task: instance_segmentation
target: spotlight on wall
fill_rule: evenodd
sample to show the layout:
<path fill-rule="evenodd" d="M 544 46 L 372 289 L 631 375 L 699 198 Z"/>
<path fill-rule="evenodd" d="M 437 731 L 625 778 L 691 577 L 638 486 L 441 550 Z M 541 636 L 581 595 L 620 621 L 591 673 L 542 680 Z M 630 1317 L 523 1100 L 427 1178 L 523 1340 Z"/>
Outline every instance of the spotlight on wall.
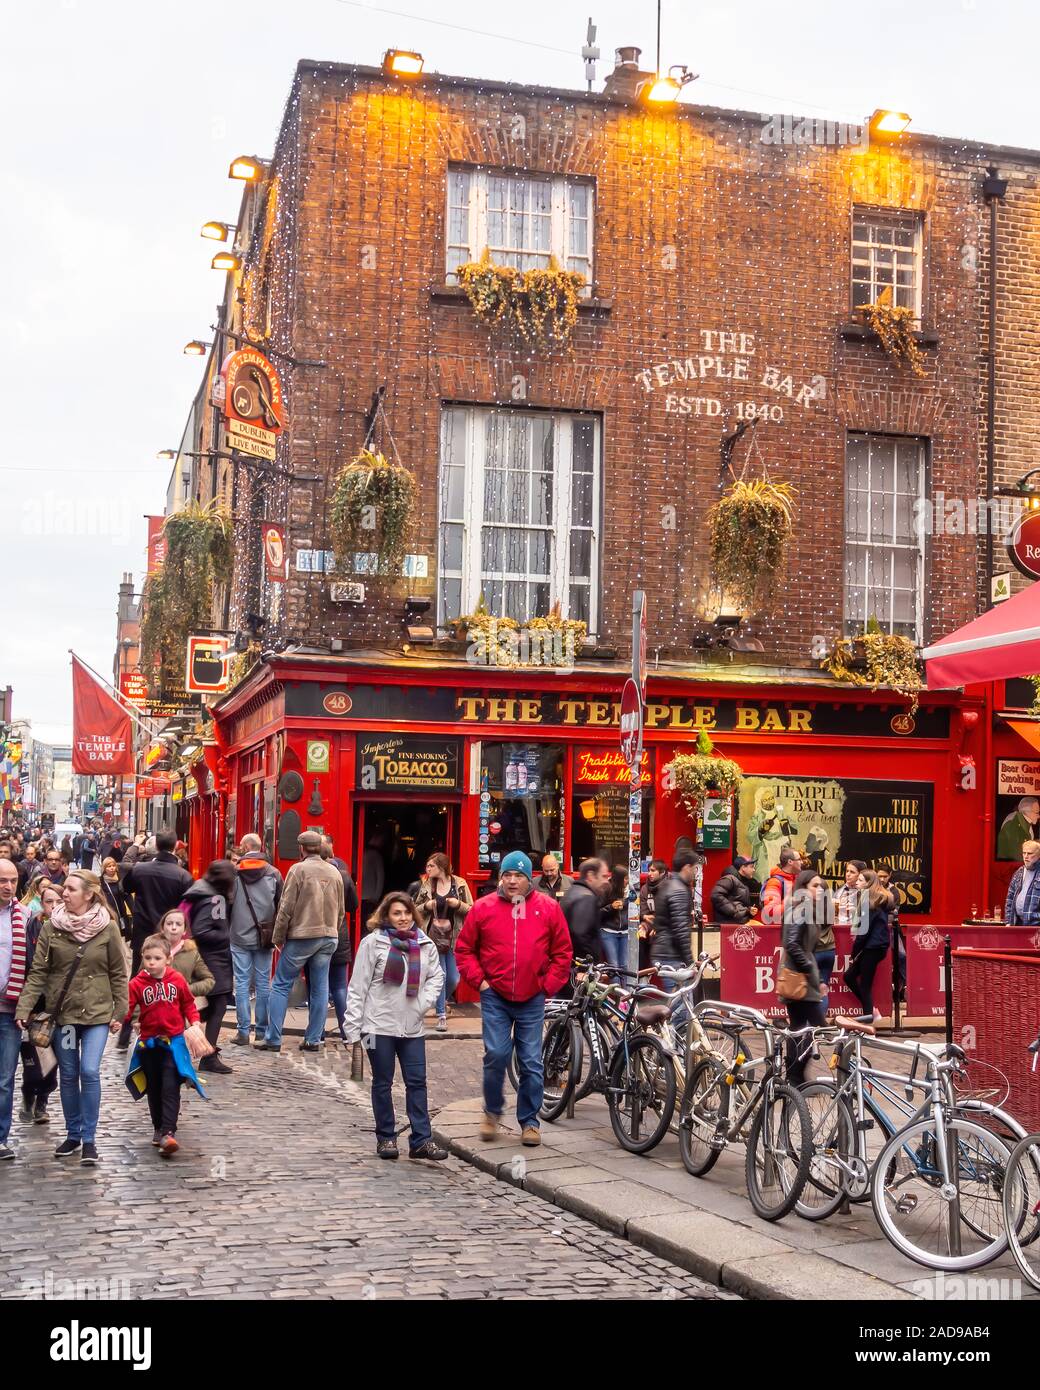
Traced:
<path fill-rule="evenodd" d="M 209 345 L 200 340 L 193 340 L 184 345 L 183 351 L 183 355 L 202 356 L 207 352 Z"/>
<path fill-rule="evenodd" d="M 228 241 L 230 232 L 236 229 L 234 224 L 218 221 L 206 221 L 201 228 L 200 235 L 204 238 L 224 242 Z"/>
<path fill-rule="evenodd" d="M 211 261 L 211 268 L 228 272 L 234 271 L 240 268 L 241 262 L 239 257 L 230 252 L 224 251 L 216 254 Z"/>
<path fill-rule="evenodd" d="M 229 178 L 246 181 L 257 181 L 262 178 L 268 167 L 264 161 L 252 156 L 241 156 L 233 160 L 229 167 Z"/>
<path fill-rule="evenodd" d="M 430 598 L 416 597 L 408 597 L 405 601 L 405 610 L 403 616 L 403 621 L 409 642 L 432 642 L 436 636 L 432 627 L 424 619 L 432 605 Z"/>
<path fill-rule="evenodd" d="M 911 121 L 910 117 L 907 113 L 886 109 L 876 109 L 870 118 L 869 123 L 869 131 L 871 138 L 882 140 L 894 140 L 901 136 L 907 129 Z"/>
<path fill-rule="evenodd" d="M 683 63 L 671 66 L 667 74 L 657 74 L 655 78 L 644 84 L 640 93 L 646 101 L 656 104 L 675 104 L 683 88 L 697 78 L 698 74 L 691 73 Z"/>
<path fill-rule="evenodd" d="M 388 49 L 384 55 L 383 66 L 385 72 L 399 77 L 412 78 L 418 77 L 423 72 L 424 60 L 421 54 L 411 51 Z"/>

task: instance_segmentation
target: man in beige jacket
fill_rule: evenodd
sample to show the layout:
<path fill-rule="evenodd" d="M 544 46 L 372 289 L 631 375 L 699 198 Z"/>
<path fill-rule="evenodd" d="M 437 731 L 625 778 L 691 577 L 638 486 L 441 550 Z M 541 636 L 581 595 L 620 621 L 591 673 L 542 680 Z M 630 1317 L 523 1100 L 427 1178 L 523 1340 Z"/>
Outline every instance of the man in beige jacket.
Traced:
<path fill-rule="evenodd" d="M 318 1051 L 323 1040 L 329 1000 L 329 964 L 337 946 L 339 925 L 345 912 L 343 882 L 339 869 L 321 859 L 322 837 L 315 830 L 299 834 L 300 862 L 292 866 L 287 874 L 274 925 L 273 944 L 281 949 L 269 999 L 267 1031 L 263 1040 L 255 1045 L 260 1050 L 280 1052 L 283 1024 L 293 983 L 309 961 L 309 1016 L 305 1037 L 299 1048 L 304 1051 Z"/>

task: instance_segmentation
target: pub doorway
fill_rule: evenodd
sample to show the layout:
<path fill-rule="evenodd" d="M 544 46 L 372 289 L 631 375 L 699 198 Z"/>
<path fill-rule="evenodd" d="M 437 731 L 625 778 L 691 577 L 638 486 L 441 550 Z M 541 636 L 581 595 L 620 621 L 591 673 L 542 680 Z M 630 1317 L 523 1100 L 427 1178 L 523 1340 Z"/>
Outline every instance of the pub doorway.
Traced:
<path fill-rule="evenodd" d="M 392 891 L 409 891 L 420 879 L 429 855 L 438 851 L 446 854 L 455 866 L 455 848 L 458 843 L 460 804 L 448 802 L 432 802 L 414 798 L 407 800 L 362 800 L 355 803 L 354 843 L 356 863 L 354 867 L 364 922 L 385 895 Z"/>

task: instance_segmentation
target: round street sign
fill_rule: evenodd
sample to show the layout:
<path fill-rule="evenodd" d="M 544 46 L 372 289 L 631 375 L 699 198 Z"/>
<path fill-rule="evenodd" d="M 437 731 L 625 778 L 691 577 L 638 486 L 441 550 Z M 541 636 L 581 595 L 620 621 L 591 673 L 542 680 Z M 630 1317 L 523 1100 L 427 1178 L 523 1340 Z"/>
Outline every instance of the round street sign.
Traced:
<path fill-rule="evenodd" d="M 1040 579 L 1040 510 L 1029 509 L 1017 521 L 1011 531 L 1007 541 L 1007 549 L 1009 557 L 1018 570 L 1030 579 Z"/>
<path fill-rule="evenodd" d="M 626 762 L 631 768 L 637 761 L 641 753 L 643 714 L 638 686 L 633 679 L 627 680 L 622 693 L 620 719 L 620 749 Z"/>

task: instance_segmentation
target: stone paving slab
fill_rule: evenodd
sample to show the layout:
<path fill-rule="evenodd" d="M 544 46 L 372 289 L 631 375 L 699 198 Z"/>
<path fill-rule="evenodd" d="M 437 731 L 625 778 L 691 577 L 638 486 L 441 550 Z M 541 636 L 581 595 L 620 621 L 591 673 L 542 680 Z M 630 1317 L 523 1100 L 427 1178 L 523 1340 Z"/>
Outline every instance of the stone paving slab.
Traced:
<path fill-rule="evenodd" d="M 597 1096 L 580 1104 L 589 1111 L 594 1123 L 568 1129 L 566 1118 L 542 1127 L 542 1147 L 533 1151 L 514 1147 L 506 1161 L 501 1139 L 492 1145 L 480 1144 L 474 1118 L 468 1134 L 458 1128 L 461 1117 L 474 1115 L 474 1108 L 448 1105 L 438 1113 L 434 1128 L 444 1123 L 443 1140 L 453 1153 L 590 1220 L 727 1289 L 755 1299 L 825 1299 L 904 1300 L 924 1296 L 915 1286 L 917 1268 L 881 1237 L 868 1204 L 824 1222 L 806 1222 L 793 1213 L 775 1224 L 757 1219 L 748 1201 L 743 1176 L 744 1150 L 731 1145 L 706 1179 L 693 1179 L 677 1161 L 677 1142 L 670 1135 L 648 1156 L 629 1155 L 617 1146 L 611 1130 L 602 1124 L 606 1106 Z M 547 1162 L 575 1162 L 574 1169 L 547 1167 Z"/>

